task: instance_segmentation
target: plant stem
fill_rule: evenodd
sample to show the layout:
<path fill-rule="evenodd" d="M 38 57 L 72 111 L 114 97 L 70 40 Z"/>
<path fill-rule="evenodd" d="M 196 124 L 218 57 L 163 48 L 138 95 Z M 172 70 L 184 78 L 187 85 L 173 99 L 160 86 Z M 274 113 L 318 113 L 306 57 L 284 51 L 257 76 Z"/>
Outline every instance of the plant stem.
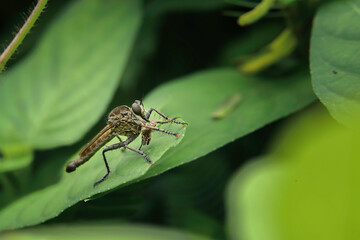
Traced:
<path fill-rule="evenodd" d="M 294 50 L 297 46 L 298 42 L 296 37 L 290 28 L 286 28 L 283 32 L 272 41 L 264 50 L 254 57 L 243 64 L 239 66 L 239 70 L 244 73 L 249 74 L 253 74 L 258 72 L 272 65 L 285 57 L 290 55 Z"/>
<path fill-rule="evenodd" d="M 45 7 L 48 0 L 38 0 L 37 4 L 24 24 L 12 41 L 0 56 L 0 74 L 3 70 L 7 62 L 14 53 L 25 37 L 27 35 L 34 24 Z"/>
<path fill-rule="evenodd" d="M 249 25 L 257 21 L 261 18 L 266 15 L 271 8 L 275 2 L 275 0 L 262 0 L 257 6 L 250 11 L 244 14 L 238 18 L 238 23 L 240 26 L 244 26 Z"/>

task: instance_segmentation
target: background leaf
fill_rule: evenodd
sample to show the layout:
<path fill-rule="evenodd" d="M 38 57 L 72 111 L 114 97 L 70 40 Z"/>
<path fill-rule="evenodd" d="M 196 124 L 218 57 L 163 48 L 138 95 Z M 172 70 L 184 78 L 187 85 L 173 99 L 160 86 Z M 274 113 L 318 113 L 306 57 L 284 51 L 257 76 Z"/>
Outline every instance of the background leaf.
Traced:
<path fill-rule="evenodd" d="M 277 239 L 357 239 L 360 235 L 357 223 L 360 213 L 358 206 L 359 197 L 358 188 L 360 180 L 358 173 L 359 163 L 358 159 L 360 138 L 358 132 L 351 131 L 333 121 L 325 111 L 315 108 L 293 122 L 283 130 L 273 148 L 271 154 L 246 166 L 237 174 L 230 184 L 227 203 L 229 236 L 233 239 Z"/>
<path fill-rule="evenodd" d="M 58 225 L 48 227 L 40 227 L 17 231 L 8 232 L 2 235 L 2 239 L 7 240 L 19 240 L 52 239 L 54 240 L 67 238 L 80 240 L 83 239 L 87 240 L 103 238 L 108 240 L 114 239 L 118 240 L 125 239 L 139 240 L 146 239 L 163 240 L 174 239 L 184 240 L 207 239 L 195 235 L 184 232 L 171 229 L 145 225 L 104 223 L 94 224 L 86 224 Z"/>
<path fill-rule="evenodd" d="M 5 157 L 9 159 L 20 154 L 19 151 L 12 151 L 8 155 L 9 149 L 17 149 L 25 145 L 29 148 L 44 149 L 73 143 L 81 138 L 88 130 L 101 116 L 105 110 L 116 88 L 125 65 L 140 22 L 141 12 L 139 1 L 124 0 L 88 1 L 83 0 L 72 3 L 69 7 L 49 28 L 38 45 L 30 55 L 1 76 L 0 85 L 0 149 L 5 153 Z"/>
<path fill-rule="evenodd" d="M 311 63 L 312 79 L 315 93 L 330 112 L 335 119 L 344 124 L 351 126 L 358 126 L 360 114 L 360 97 L 358 89 L 360 88 L 360 72 L 359 68 L 360 62 L 359 54 L 360 44 L 360 0 L 347 0 L 345 1 L 335 1 L 323 6 L 319 11 L 314 21 L 314 25 L 311 40 L 311 47 L 310 51 L 311 55 Z"/>

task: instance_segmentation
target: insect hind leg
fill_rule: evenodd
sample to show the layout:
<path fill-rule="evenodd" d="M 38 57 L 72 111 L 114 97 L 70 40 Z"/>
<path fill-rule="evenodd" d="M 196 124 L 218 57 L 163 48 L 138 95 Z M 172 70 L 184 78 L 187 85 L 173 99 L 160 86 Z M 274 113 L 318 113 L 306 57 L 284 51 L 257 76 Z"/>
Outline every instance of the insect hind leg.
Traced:
<path fill-rule="evenodd" d="M 102 182 L 107 178 L 111 171 L 110 170 L 105 154 L 108 151 L 124 147 L 126 145 L 125 142 L 121 142 L 109 146 L 105 148 L 104 148 L 102 153 L 104 162 L 107 170 L 107 172 L 99 181 L 95 182 L 94 187 L 95 189 L 96 187 L 96 186 Z"/>
<path fill-rule="evenodd" d="M 146 156 L 146 154 L 138 150 L 132 148 L 127 145 L 134 140 L 135 140 L 138 135 L 134 135 L 127 138 L 126 141 L 122 141 L 122 142 L 111 145 L 104 148 L 102 153 L 107 172 L 99 181 L 95 182 L 94 187 L 95 189 L 96 187 L 96 186 L 102 182 L 107 178 L 111 171 L 110 170 L 105 154 L 108 151 L 114 150 L 119 148 L 123 148 L 124 147 L 136 152 L 143 156 L 149 163 L 152 163 L 150 159 Z"/>

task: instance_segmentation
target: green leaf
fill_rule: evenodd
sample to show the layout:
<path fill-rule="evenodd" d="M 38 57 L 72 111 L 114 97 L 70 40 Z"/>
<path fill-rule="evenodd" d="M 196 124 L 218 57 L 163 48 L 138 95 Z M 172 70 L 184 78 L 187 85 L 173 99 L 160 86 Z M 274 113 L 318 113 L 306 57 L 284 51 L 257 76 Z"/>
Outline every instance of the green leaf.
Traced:
<path fill-rule="evenodd" d="M 96 224 L 88 224 L 57 225 L 37 227 L 24 230 L 13 231 L 2 234 L 2 239 L 7 240 L 33 240 L 44 239 L 61 240 L 65 239 L 90 240 L 106 239 L 109 240 L 113 239 L 120 240 L 122 239 L 127 240 L 129 239 L 136 240 L 150 239 L 159 240 L 177 239 L 182 240 L 205 240 L 205 238 L 188 233 L 172 229 L 157 227 L 158 226 L 127 224 L 102 223 Z"/>
<path fill-rule="evenodd" d="M 113 95 L 125 65 L 140 22 L 141 8 L 139 1 L 127 0 L 109 0 L 105 2 L 101 0 L 88 1 L 80 0 L 73 3 L 50 25 L 48 30 L 30 55 L 16 66 L 1 76 L 0 85 L 0 133 L 0 147 L 4 152 L 9 146 L 13 148 L 24 142 L 32 148 L 43 149 L 74 143 L 81 138 L 96 121 L 101 117 Z"/>
<path fill-rule="evenodd" d="M 323 6 L 318 13 L 315 18 L 311 41 L 311 47 L 310 51 L 311 55 L 311 63 L 312 79 L 315 93 L 321 101 L 328 109 L 333 117 L 340 122 L 349 126 L 357 126 L 360 119 L 360 97 L 359 93 L 360 85 L 360 60 L 358 50 L 360 47 L 360 0 L 347 0 L 332 2 Z"/>
<path fill-rule="evenodd" d="M 89 161 L 74 172 L 70 174 L 64 171 L 62 178 L 58 183 L 42 190 L 30 194 L 7 206 L 0 211 L 0 230 L 17 228 L 36 224 L 44 221 L 59 215 L 62 211 L 80 201 L 85 200 L 96 194 L 110 190 L 124 184 L 145 174 L 148 169 L 156 165 L 158 160 L 168 149 L 177 145 L 182 139 L 186 130 L 182 125 L 168 124 L 161 127 L 173 132 L 180 133 L 180 137 L 176 138 L 170 135 L 154 132 L 151 142 L 149 146 L 144 146 L 142 149 L 155 164 L 151 166 L 147 163 L 143 157 L 129 150 L 123 152 L 119 150 L 111 151 L 107 153 L 107 158 L 110 166 L 111 172 L 108 178 L 94 189 L 93 184 L 104 176 L 106 171 L 101 151 L 98 151 Z M 130 146 L 137 149 L 140 145 L 140 136 Z M 119 142 L 116 138 L 106 145 L 110 145 Z M 75 160 L 75 156 L 69 160 Z"/>
<path fill-rule="evenodd" d="M 285 116 L 305 106 L 314 100 L 310 83 L 309 77 L 306 71 L 301 71 L 282 79 L 277 79 L 242 76 L 237 70 L 224 68 L 200 72 L 164 85 L 154 91 L 145 99 L 144 103 L 147 108 L 154 107 L 171 117 L 179 116 L 189 123 L 186 137 L 177 147 L 173 148 L 182 139 L 172 140 L 171 136 L 155 133 L 149 149 L 143 149 L 156 164 L 149 168 L 142 157 L 128 151 L 124 153 L 113 151 L 109 154 L 112 159 L 121 159 L 121 161 L 111 161 L 110 167 L 115 170 L 107 180 L 94 190 L 91 185 L 105 173 L 101 153 L 97 153 L 92 159 L 73 174 L 65 174 L 58 184 L 29 195 L 4 208 L 0 213 L 0 229 L 16 228 L 35 224 L 56 216 L 65 209 L 79 201 L 97 194 L 134 181 L 138 181 L 161 173 L 169 169 L 196 159 L 210 152 L 275 120 Z M 227 99 L 237 92 L 244 97 L 239 106 L 222 119 L 218 120 L 212 119 L 211 114 Z M 179 125 L 170 125 L 168 130 L 184 134 L 184 130 Z M 139 142 L 135 142 L 134 147 L 139 146 Z"/>
<path fill-rule="evenodd" d="M 360 235 L 358 224 L 360 213 L 358 205 L 360 198 L 358 188 L 360 181 L 358 170 L 360 166 L 358 159 L 359 154 L 360 134 L 355 131 L 351 131 L 338 124 L 324 111 L 317 108 L 310 111 L 287 127 L 279 137 L 270 155 L 258 161 L 253 162 L 241 170 L 231 182 L 227 194 L 228 227 L 230 235 L 233 239 L 276 240 L 289 239 L 357 239 Z"/>
<path fill-rule="evenodd" d="M 314 100 L 309 77 L 307 71 L 301 71 L 281 79 L 243 76 L 235 70 L 229 69 L 219 69 L 200 72 L 161 87 L 152 92 L 145 100 L 146 106 L 160 106 L 163 111 L 172 115 L 179 115 L 189 123 L 186 138 L 179 146 L 167 152 L 156 166 L 150 169 L 143 178 L 154 176 L 174 167 L 196 159 L 236 139 L 252 132 L 271 122 L 283 117 L 305 106 Z M 235 110 L 224 118 L 217 121 L 211 118 L 211 114 L 226 100 L 237 93 L 241 93 L 243 99 Z"/>

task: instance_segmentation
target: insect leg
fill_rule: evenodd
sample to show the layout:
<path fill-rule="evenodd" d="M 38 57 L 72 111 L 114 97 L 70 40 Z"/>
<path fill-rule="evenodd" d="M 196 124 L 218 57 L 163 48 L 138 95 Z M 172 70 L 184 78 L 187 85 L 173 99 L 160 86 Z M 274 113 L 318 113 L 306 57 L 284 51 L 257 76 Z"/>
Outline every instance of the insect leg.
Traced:
<path fill-rule="evenodd" d="M 123 142 L 119 136 L 117 134 L 116 136 L 120 142 L 121 144 Z M 120 150 L 123 152 L 127 149 L 124 147 Z"/>
<path fill-rule="evenodd" d="M 172 123 L 172 121 L 156 121 L 157 124 L 161 124 Z M 174 120 L 178 118 L 179 117 L 175 117 L 175 118 L 170 119 L 173 120 Z"/>
<path fill-rule="evenodd" d="M 187 126 L 188 124 L 184 122 L 174 121 L 176 120 L 172 119 L 169 118 L 165 115 L 159 111 L 153 108 L 149 108 L 151 109 L 146 113 L 146 116 L 145 116 L 148 121 L 151 114 L 153 110 L 154 111 L 164 118 L 169 122 L 172 122 L 177 124 L 181 124 Z"/>
<path fill-rule="evenodd" d="M 123 147 L 124 147 L 125 143 L 123 142 L 115 144 L 109 146 L 105 148 L 104 149 L 102 153 L 104 162 L 105 162 L 106 170 L 107 168 L 107 173 L 98 181 L 94 184 L 94 188 L 96 188 L 97 185 L 105 180 L 110 173 L 110 169 L 105 155 L 106 152 L 112 150 L 117 149 Z"/>
<path fill-rule="evenodd" d="M 145 129 L 147 130 L 143 130 L 142 133 L 142 138 L 140 148 L 139 146 L 138 150 L 141 150 L 142 146 L 145 145 L 149 145 L 151 138 L 151 131 L 153 130 L 149 129 Z"/>
<path fill-rule="evenodd" d="M 139 154 L 144 157 L 146 161 L 150 164 L 154 164 L 153 163 L 150 159 L 145 153 L 141 151 L 130 147 L 126 145 L 125 147 L 132 151 L 133 151 Z"/>
<path fill-rule="evenodd" d="M 134 136 L 129 137 L 125 140 L 127 141 L 122 141 L 122 142 L 111 145 L 104 148 L 102 153 L 105 164 L 107 171 L 107 173 L 98 181 L 94 184 L 94 188 L 96 188 L 97 185 L 105 180 L 110 173 L 110 169 L 108 163 L 106 159 L 105 153 L 108 151 L 124 147 L 127 147 L 127 144 L 131 143 L 138 135 L 134 135 Z"/>
<path fill-rule="evenodd" d="M 152 129 L 152 130 L 162 132 L 167 134 L 172 135 L 176 137 L 179 137 L 179 133 L 175 133 L 162 129 L 155 127 L 144 125 L 141 127 Z"/>

